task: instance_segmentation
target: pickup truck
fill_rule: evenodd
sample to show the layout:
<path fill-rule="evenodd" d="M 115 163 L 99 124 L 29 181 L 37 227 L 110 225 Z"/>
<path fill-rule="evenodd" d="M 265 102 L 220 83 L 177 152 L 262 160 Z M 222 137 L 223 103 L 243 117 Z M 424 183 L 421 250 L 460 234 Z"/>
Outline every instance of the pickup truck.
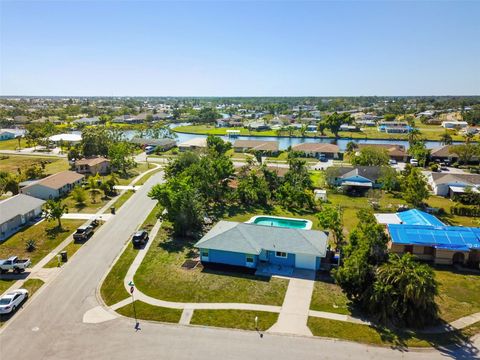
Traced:
<path fill-rule="evenodd" d="M 74 240 L 77 241 L 85 241 L 94 233 L 93 228 L 92 226 L 88 225 L 86 226 L 81 226 L 78 228 L 77 229 L 73 236 Z"/>
<path fill-rule="evenodd" d="M 19 260 L 17 256 L 13 256 L 5 260 L 0 260 L 0 273 L 5 273 L 11 270 L 17 273 L 21 273 L 25 271 L 25 269 L 31 265 L 31 263 L 30 259 L 20 259 Z"/>

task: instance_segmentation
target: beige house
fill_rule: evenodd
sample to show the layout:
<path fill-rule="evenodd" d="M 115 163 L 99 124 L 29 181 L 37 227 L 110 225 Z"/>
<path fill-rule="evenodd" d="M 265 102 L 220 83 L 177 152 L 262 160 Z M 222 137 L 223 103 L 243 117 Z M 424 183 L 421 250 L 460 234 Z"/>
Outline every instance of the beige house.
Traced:
<path fill-rule="evenodd" d="M 235 152 L 245 152 L 250 150 L 273 154 L 278 153 L 279 149 L 279 145 L 278 141 L 251 140 L 236 140 L 234 144 L 233 143 L 233 148 Z"/>
<path fill-rule="evenodd" d="M 179 151 L 183 152 L 184 151 L 191 151 L 205 149 L 207 148 L 207 139 L 204 137 L 199 137 L 183 142 L 178 145 Z"/>
<path fill-rule="evenodd" d="M 67 194 L 76 186 L 81 184 L 85 176 L 72 171 L 63 171 L 34 182 L 20 189 L 20 193 L 28 195 L 45 200 L 58 198 Z"/>
<path fill-rule="evenodd" d="M 339 158 L 339 148 L 336 144 L 318 143 L 303 143 L 292 146 L 292 150 L 294 151 L 303 153 L 306 157 L 312 157 L 319 158 L 323 154 L 326 158 L 337 159 Z"/>
<path fill-rule="evenodd" d="M 102 175 L 106 174 L 110 172 L 110 160 L 103 157 L 94 157 L 90 158 L 86 158 L 75 161 L 75 171 L 81 174 L 95 175 L 98 174 Z"/>

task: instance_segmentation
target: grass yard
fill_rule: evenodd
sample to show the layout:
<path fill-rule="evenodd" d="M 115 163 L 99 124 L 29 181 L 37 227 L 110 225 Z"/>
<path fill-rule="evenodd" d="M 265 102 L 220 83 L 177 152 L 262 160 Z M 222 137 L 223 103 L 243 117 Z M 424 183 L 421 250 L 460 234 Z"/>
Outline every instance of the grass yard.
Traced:
<path fill-rule="evenodd" d="M 21 171 L 25 171 L 28 168 L 34 165 L 41 165 L 42 161 L 45 165 L 45 174 L 50 175 L 61 171 L 68 170 L 69 166 L 68 162 L 66 158 L 50 157 L 33 156 L 19 155 L 0 155 L 0 171 L 4 171 L 13 173 L 17 174 L 19 168 Z M 6 156 L 6 159 L 1 157 Z"/>
<path fill-rule="evenodd" d="M 150 296 L 167 301 L 188 302 L 228 302 L 251 303 L 274 305 L 282 305 L 288 283 L 286 280 L 273 278 L 269 279 L 243 273 L 237 273 L 210 269 L 198 267 L 192 270 L 185 270 L 180 267 L 185 260 L 194 257 L 193 240 L 170 238 L 168 229 L 165 229 L 166 223 L 164 223 L 137 272 L 134 281 L 139 290 Z"/>
<path fill-rule="evenodd" d="M 439 283 L 439 295 L 436 300 L 440 310 L 440 314 L 442 319 L 449 322 L 457 319 L 480 311 L 480 275 L 476 274 L 466 274 L 454 272 L 454 268 L 435 269 L 436 278 Z"/>
<path fill-rule="evenodd" d="M 321 189 L 325 188 L 326 184 L 325 176 L 325 172 L 324 171 L 320 171 L 316 170 L 314 171 L 310 171 L 310 177 L 312 181 L 314 189 L 315 188 L 321 188 Z"/>
<path fill-rule="evenodd" d="M 437 208 L 441 208 L 445 211 L 445 215 L 439 215 L 440 220 L 447 224 L 451 225 L 460 226 L 469 226 L 478 227 L 478 223 L 475 223 L 476 218 L 474 217 L 461 216 L 457 215 L 452 215 L 450 212 L 451 207 L 458 203 L 447 198 L 439 196 L 430 196 L 426 203 L 431 207 Z"/>
<path fill-rule="evenodd" d="M 278 313 L 259 311 L 233 310 L 195 310 L 192 317 L 190 324 L 199 325 L 250 330 L 257 330 L 255 327 L 255 317 L 258 317 L 258 331 L 266 331 L 277 322 L 278 317 Z"/>
<path fill-rule="evenodd" d="M 161 205 L 157 204 L 147 217 L 140 228 L 143 229 L 148 230 L 146 231 L 150 232 L 156 223 L 162 211 L 163 211 Z"/>
<path fill-rule="evenodd" d="M 56 228 L 57 222 L 47 222 L 46 220 L 34 225 L 24 228 L 9 238 L 4 242 L 0 244 L 0 258 L 6 258 L 15 255 L 21 258 L 30 258 L 33 266 L 47 255 L 65 239 L 76 230 L 76 228 L 85 222 L 84 220 L 62 220 L 62 224 L 63 230 L 59 232 Z M 25 242 L 30 239 L 34 239 L 36 242 L 36 250 L 29 252 L 25 249 Z"/>
<path fill-rule="evenodd" d="M 18 139 L 12 139 L 8 140 L 4 140 L 0 141 L 0 150 L 15 150 L 18 148 L 19 144 Z M 20 145 L 22 149 L 23 148 L 27 147 L 26 139 L 22 138 L 21 139 Z"/>
<path fill-rule="evenodd" d="M 72 241 L 68 245 L 64 247 L 61 251 L 67 251 L 67 254 L 69 261 L 73 255 L 78 251 L 83 244 L 84 243 Z M 45 264 L 44 268 L 51 268 L 58 267 L 58 260 L 56 256 L 55 256 L 46 264 Z M 63 264 L 62 262 L 59 264 Z"/>
<path fill-rule="evenodd" d="M 157 321 L 161 322 L 178 323 L 181 317 L 182 310 L 178 309 L 173 309 L 161 307 L 156 306 L 145 303 L 141 301 L 135 301 L 135 309 L 138 320 L 139 319 Z M 135 314 L 134 313 L 133 304 L 131 303 L 115 311 L 122 315 L 129 317 L 134 318 Z"/>
<path fill-rule="evenodd" d="M 315 283 L 311 301 L 310 305 L 310 309 L 320 311 L 336 313 L 340 314 L 351 315 L 349 304 L 350 302 L 339 286 L 332 282 L 317 280 Z"/>
<path fill-rule="evenodd" d="M 124 280 L 130 266 L 138 253 L 138 250 L 134 248 L 131 242 L 129 242 L 126 248 L 117 261 L 111 269 L 101 286 L 101 295 L 106 305 L 113 305 L 129 297 L 129 295 L 124 286 Z"/>
<path fill-rule="evenodd" d="M 360 130 L 362 131 L 349 132 L 351 131 L 343 131 L 339 133 L 339 138 L 356 139 L 380 139 L 403 140 L 407 140 L 407 134 L 388 134 L 377 130 L 377 127 L 367 127 Z M 213 125 L 189 125 L 185 126 L 180 126 L 175 128 L 174 131 L 182 133 L 222 135 L 226 135 L 227 128 L 218 128 Z M 416 126 L 421 131 L 421 135 L 427 140 L 439 140 L 445 129 L 438 125 L 425 125 L 417 121 Z M 266 136 L 277 136 L 280 134 L 275 130 L 257 131 L 251 130 L 241 127 L 233 127 L 227 129 L 234 130 L 240 130 L 240 135 L 265 137 Z M 307 133 L 302 136 L 304 137 L 331 138 L 335 137 L 329 130 L 325 130 L 325 136 L 322 136 L 318 133 Z M 293 137 L 302 137 L 301 130 L 295 130 L 292 134 Z M 452 134 L 453 141 L 464 140 L 461 136 L 456 134 Z M 282 133 L 282 137 L 288 137 L 288 133 Z"/>
<path fill-rule="evenodd" d="M 68 211 L 71 213 L 95 213 L 101 208 L 106 205 L 112 198 L 104 197 L 100 192 L 97 196 L 95 202 L 92 202 L 92 199 L 90 195 L 90 190 L 86 190 L 87 194 L 87 199 L 83 204 L 79 204 L 73 199 L 71 195 L 61 201 L 68 206 Z"/>
<path fill-rule="evenodd" d="M 437 334 L 428 334 L 408 332 L 396 332 L 386 329 L 375 328 L 370 326 L 320 318 L 309 317 L 308 322 L 308 326 L 314 335 L 323 337 L 336 338 L 369 344 L 400 347 L 400 348 L 442 346 L 452 344 L 463 345 L 468 342 L 469 338 L 480 331 L 480 321 L 460 331 L 454 331 L 449 333 Z"/>

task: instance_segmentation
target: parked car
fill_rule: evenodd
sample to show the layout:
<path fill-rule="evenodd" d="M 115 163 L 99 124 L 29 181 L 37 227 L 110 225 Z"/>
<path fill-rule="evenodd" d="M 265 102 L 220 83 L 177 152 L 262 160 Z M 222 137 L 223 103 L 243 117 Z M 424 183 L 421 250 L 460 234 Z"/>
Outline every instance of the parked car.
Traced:
<path fill-rule="evenodd" d="M 17 256 L 12 256 L 7 259 L 1 260 L 0 261 L 0 273 L 5 273 L 9 271 L 10 270 L 17 273 L 21 273 L 25 271 L 25 269 L 31 265 L 31 263 L 30 259 L 20 259 L 19 260 Z"/>
<path fill-rule="evenodd" d="M 322 162 L 327 162 L 328 160 L 325 154 L 320 154 L 319 157 L 319 161 Z"/>
<path fill-rule="evenodd" d="M 397 163 L 397 161 L 393 159 L 390 159 L 389 162 L 390 165 L 396 165 Z"/>
<path fill-rule="evenodd" d="M 411 165 L 415 167 L 419 166 L 418 165 L 418 160 L 416 159 L 411 159 L 410 162 Z"/>
<path fill-rule="evenodd" d="M 136 232 L 135 232 L 133 236 L 132 237 L 132 242 L 134 246 L 135 247 L 142 246 L 146 244 L 148 240 L 148 232 L 145 230 L 140 230 Z"/>
<path fill-rule="evenodd" d="M 88 239 L 89 237 L 93 235 L 94 231 L 93 232 L 93 227 L 89 225 L 85 226 L 81 226 L 78 228 L 77 229 L 73 236 L 74 240 L 77 241 L 84 241 Z"/>
<path fill-rule="evenodd" d="M 145 152 L 148 156 L 148 154 L 152 154 L 155 150 L 156 148 L 153 146 L 146 146 L 145 148 Z"/>
<path fill-rule="evenodd" d="M 28 291 L 25 289 L 19 289 L 8 293 L 0 298 L 0 314 L 8 314 L 16 311 L 16 310 L 22 303 L 22 302 L 28 298 Z"/>
<path fill-rule="evenodd" d="M 99 221 L 96 219 L 95 219 L 91 221 L 89 225 L 90 227 L 95 228 L 99 225 Z"/>

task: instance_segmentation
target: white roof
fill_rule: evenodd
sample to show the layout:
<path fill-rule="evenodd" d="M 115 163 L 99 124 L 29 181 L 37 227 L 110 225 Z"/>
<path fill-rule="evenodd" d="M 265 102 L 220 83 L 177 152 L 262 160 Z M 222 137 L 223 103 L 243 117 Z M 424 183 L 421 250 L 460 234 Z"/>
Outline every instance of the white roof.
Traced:
<path fill-rule="evenodd" d="M 61 141 L 74 142 L 79 142 L 82 140 L 82 136 L 78 134 L 74 134 L 64 133 L 63 134 L 59 134 L 55 135 L 49 137 L 49 140 L 55 142 Z"/>
<path fill-rule="evenodd" d="M 458 193 L 465 193 L 466 189 L 466 187 L 458 186 L 449 186 L 449 188 L 453 191 L 451 192 Z M 480 190 L 475 187 L 470 187 L 471 191 L 476 193 L 480 193 Z"/>
<path fill-rule="evenodd" d="M 178 145 L 180 147 L 206 147 L 207 145 L 207 141 L 206 137 L 198 137 L 184 142 Z"/>
<path fill-rule="evenodd" d="M 386 213 L 382 214 L 374 214 L 375 218 L 376 218 L 378 223 L 383 224 L 401 224 L 402 222 L 400 218 L 394 213 Z"/>

